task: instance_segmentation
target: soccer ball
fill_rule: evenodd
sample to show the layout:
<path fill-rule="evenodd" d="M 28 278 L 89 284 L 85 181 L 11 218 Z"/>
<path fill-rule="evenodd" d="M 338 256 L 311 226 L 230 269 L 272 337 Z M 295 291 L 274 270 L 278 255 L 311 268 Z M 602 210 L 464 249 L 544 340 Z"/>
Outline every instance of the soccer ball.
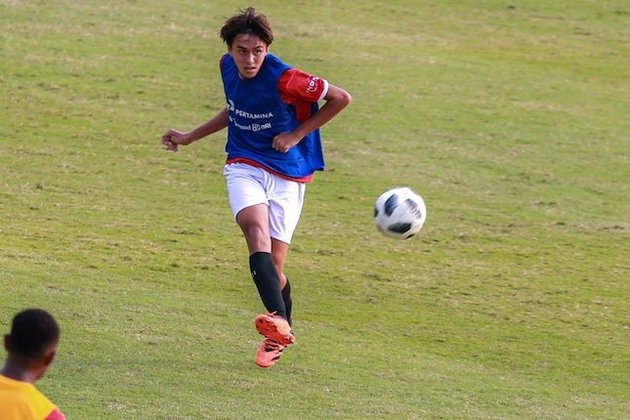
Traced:
<path fill-rule="evenodd" d="M 401 239 L 408 239 L 418 232 L 422 227 L 426 219 L 426 207 L 422 197 L 406 187 L 399 187 L 387 191 L 380 196 L 375 203 L 374 214 L 376 225 L 381 232 L 390 237 Z"/>

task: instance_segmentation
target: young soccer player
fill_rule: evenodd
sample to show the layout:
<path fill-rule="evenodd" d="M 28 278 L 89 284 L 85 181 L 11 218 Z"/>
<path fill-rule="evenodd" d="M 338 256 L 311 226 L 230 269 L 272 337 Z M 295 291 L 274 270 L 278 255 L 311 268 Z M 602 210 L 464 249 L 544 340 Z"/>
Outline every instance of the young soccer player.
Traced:
<path fill-rule="evenodd" d="M 325 169 L 319 128 L 333 118 L 351 102 L 351 94 L 323 79 L 290 66 L 268 51 L 274 37 L 268 18 L 251 7 L 228 19 L 220 31 L 220 36 L 227 46 L 227 53 L 220 58 L 220 69 L 227 105 L 207 122 L 188 132 L 169 129 L 162 137 L 162 141 L 168 150 L 176 152 L 180 145 L 188 145 L 227 127 L 227 159 L 223 173 L 226 179 L 229 202 L 236 221 L 243 233 L 248 247 L 250 271 L 264 305 L 268 312 L 255 317 L 255 326 L 264 339 L 256 354 L 256 363 L 261 367 L 269 367 L 277 362 L 285 347 L 293 343 L 295 339 L 291 326 L 292 301 L 290 284 L 283 271 L 290 242 L 302 210 L 306 184 L 312 181 L 315 171 Z M 319 101 L 325 101 L 322 107 L 317 106 Z"/>
<path fill-rule="evenodd" d="M 15 315 L 12 322 L 11 333 L 4 336 L 4 346 L 8 354 L 5 364 L 0 374 L 0 420 L 62 420 L 66 418 L 54 404 L 35 387 L 35 382 L 41 378 L 50 366 L 56 354 L 60 333 L 58 325 L 53 317 L 46 311 L 39 309 L 27 309 Z"/>

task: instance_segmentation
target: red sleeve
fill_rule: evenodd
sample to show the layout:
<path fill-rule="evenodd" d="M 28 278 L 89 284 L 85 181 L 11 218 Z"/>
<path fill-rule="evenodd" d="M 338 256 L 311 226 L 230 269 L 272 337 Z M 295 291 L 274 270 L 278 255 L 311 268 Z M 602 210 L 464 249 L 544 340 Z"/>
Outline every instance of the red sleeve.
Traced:
<path fill-rule="evenodd" d="M 283 73 L 279 80 L 279 88 L 283 99 L 291 97 L 310 102 L 317 102 L 323 99 L 329 86 L 325 80 L 297 69 L 293 68 Z"/>
<path fill-rule="evenodd" d="M 325 80 L 297 69 L 293 68 L 284 72 L 278 81 L 278 85 L 282 101 L 295 106 L 297 110 L 297 116 L 300 121 L 307 119 L 310 115 L 311 109 L 310 105 L 323 99 L 327 93 L 328 89 L 328 82 Z"/>
<path fill-rule="evenodd" d="M 66 420 L 66 417 L 62 414 L 58 408 L 56 408 L 44 419 L 47 420 Z"/>

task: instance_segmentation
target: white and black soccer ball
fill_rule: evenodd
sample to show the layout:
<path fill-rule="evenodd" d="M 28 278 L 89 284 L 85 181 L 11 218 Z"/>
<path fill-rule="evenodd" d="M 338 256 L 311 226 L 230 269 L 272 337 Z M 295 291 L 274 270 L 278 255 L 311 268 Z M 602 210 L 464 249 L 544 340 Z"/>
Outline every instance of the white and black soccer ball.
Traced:
<path fill-rule="evenodd" d="M 422 227 L 425 222 L 427 213 L 425 204 L 423 198 L 409 188 L 405 187 L 399 187 L 387 191 L 380 196 L 375 203 L 374 214 L 375 222 L 379 230 L 386 235 L 394 238 L 403 239 L 408 239 L 417 233 Z"/>

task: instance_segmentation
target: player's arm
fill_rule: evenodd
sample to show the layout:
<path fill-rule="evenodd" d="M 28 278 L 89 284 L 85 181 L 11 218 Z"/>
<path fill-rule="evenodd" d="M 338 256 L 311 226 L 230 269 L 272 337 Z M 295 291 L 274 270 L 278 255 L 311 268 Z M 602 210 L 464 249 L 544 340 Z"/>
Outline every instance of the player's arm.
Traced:
<path fill-rule="evenodd" d="M 227 127 L 228 119 L 228 109 L 225 107 L 212 118 L 203 124 L 188 132 L 183 132 L 173 129 L 168 129 L 166 133 L 162 136 L 162 142 L 166 147 L 169 150 L 176 152 L 179 145 L 188 145 L 207 136 L 223 129 Z"/>
<path fill-rule="evenodd" d="M 297 128 L 292 132 L 301 139 L 310 133 L 328 122 L 332 119 L 351 103 L 352 99 L 351 95 L 344 90 L 334 85 L 329 83 L 326 95 L 324 96 L 325 104 L 314 114 Z"/>
<path fill-rule="evenodd" d="M 273 140 L 272 147 L 278 151 L 285 152 L 289 149 L 297 144 L 303 138 L 311 132 L 321 127 L 332 119 L 351 103 L 352 99 L 351 95 L 346 91 L 334 85 L 329 83 L 327 92 L 324 97 L 325 103 L 317 112 L 312 115 L 299 126 L 291 132 L 278 134 Z"/>

